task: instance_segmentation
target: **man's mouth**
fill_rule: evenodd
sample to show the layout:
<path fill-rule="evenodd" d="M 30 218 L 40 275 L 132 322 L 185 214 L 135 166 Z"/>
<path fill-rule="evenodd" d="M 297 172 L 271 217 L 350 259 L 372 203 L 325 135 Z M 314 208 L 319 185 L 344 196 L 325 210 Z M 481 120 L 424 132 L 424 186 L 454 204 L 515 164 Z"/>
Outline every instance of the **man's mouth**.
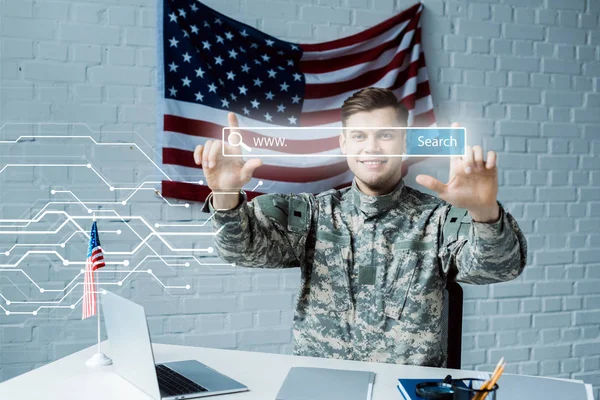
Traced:
<path fill-rule="evenodd" d="M 367 166 L 367 168 L 373 169 L 377 168 L 381 166 L 387 162 L 387 160 L 368 159 L 366 160 L 358 160 L 358 161 L 366 166 Z"/>

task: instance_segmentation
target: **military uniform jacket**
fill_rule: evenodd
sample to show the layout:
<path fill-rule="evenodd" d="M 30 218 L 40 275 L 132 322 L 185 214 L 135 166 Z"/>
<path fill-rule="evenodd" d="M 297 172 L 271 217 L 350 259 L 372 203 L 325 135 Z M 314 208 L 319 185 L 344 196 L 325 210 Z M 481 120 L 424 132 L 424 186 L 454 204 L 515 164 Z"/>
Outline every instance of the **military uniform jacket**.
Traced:
<path fill-rule="evenodd" d="M 444 290 L 448 280 L 477 284 L 487 284 L 515 279 L 523 270 L 527 256 L 526 240 L 513 217 L 500 206 L 500 219 L 493 223 L 472 222 L 465 210 L 457 209 L 442 200 L 406 186 L 402 179 L 391 193 L 380 196 L 369 196 L 361 192 L 354 179 L 352 186 L 319 194 L 268 194 L 259 196 L 248 203 L 245 192 L 240 192 L 240 203 L 235 209 L 215 211 L 209 195 L 202 211 L 215 213 L 212 220 L 216 247 L 217 252 L 222 259 L 238 266 L 260 268 L 301 267 L 301 284 L 295 306 L 293 332 L 296 355 L 444 367 L 446 361 L 442 341 L 442 314 Z"/>

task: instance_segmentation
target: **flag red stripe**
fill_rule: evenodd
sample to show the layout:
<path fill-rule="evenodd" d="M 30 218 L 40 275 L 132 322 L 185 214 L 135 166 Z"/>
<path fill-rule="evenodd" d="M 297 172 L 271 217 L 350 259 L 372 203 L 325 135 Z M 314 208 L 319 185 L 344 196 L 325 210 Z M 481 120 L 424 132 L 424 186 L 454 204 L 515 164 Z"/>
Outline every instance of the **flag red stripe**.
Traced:
<path fill-rule="evenodd" d="M 304 52 L 311 52 L 324 51 L 349 46 L 372 39 L 399 24 L 409 19 L 414 18 L 421 4 L 418 3 L 402 12 L 374 26 L 356 34 L 346 37 L 326 42 L 311 44 L 300 44 L 300 46 Z"/>
<path fill-rule="evenodd" d="M 93 272 L 94 271 L 105 266 L 105 263 L 103 262 L 99 264 L 94 264 L 92 268 Z"/>
<path fill-rule="evenodd" d="M 399 46 L 405 34 L 417 28 L 418 20 L 414 19 L 408 24 L 406 32 L 401 32 L 397 37 L 390 41 L 381 44 L 371 49 L 361 52 L 352 54 L 348 54 L 338 57 L 326 59 L 300 61 L 299 66 L 303 73 L 323 73 L 330 72 L 373 61 L 377 59 L 386 51 L 392 48 Z M 402 50 L 395 55 L 393 59 L 402 59 L 406 53 L 412 51 L 412 46 L 408 46 L 407 48 Z M 413 38 L 413 43 L 415 42 L 416 32 Z M 421 42 L 419 37 L 416 43 Z"/>
<path fill-rule="evenodd" d="M 404 62 L 406 54 L 400 52 L 391 60 L 389 64 L 378 69 L 371 70 L 350 80 L 339 82 L 332 82 L 320 84 L 305 84 L 305 99 L 315 99 L 333 96 L 348 92 L 352 92 L 373 85 L 391 71 L 401 67 Z M 419 68 L 425 66 L 423 53 L 420 53 L 419 59 L 412 61 L 403 71 L 399 71 L 395 81 L 395 86 L 400 86 L 410 78 L 416 76 Z"/>
<path fill-rule="evenodd" d="M 316 126 L 338 122 L 341 120 L 341 109 L 332 109 L 330 110 L 326 110 L 310 112 L 303 112 L 300 121 L 301 126 Z M 430 94 L 429 89 L 428 81 L 417 84 L 417 90 L 418 91 L 406 97 L 413 96 L 417 99 L 425 98 Z M 419 91 L 426 87 L 428 90 L 424 93 L 419 93 Z M 394 87 L 389 88 L 392 90 L 397 89 L 399 85 L 395 84 Z M 413 107 L 408 109 L 414 108 L 414 104 Z"/>
<path fill-rule="evenodd" d="M 175 181 L 162 181 L 162 190 L 161 195 L 165 197 L 172 197 L 182 199 L 182 200 L 203 202 L 212 190 L 207 186 L 188 183 Z M 256 191 L 246 191 L 248 201 L 249 201 L 258 196 L 267 193 Z M 335 189 L 340 189 L 351 185 L 351 181 L 335 187 Z"/>
<path fill-rule="evenodd" d="M 261 179 L 285 182 L 291 182 L 304 183 L 327 179 L 337 176 L 348 170 L 347 160 L 343 158 L 340 162 L 329 165 L 325 169 L 323 166 L 311 167 L 287 167 L 267 165 L 263 165 L 257 168 L 253 174 L 254 178 Z M 201 169 L 201 166 L 196 165 L 193 159 L 193 151 L 184 150 L 172 148 L 163 148 L 163 164 L 178 165 L 191 168 Z"/>
<path fill-rule="evenodd" d="M 417 87 L 415 92 L 404 97 L 400 101 L 408 110 L 415 109 L 415 102 L 420 99 L 431 95 L 430 91 L 429 82 L 425 81 L 417 84 Z"/>
<path fill-rule="evenodd" d="M 166 114 L 164 117 L 164 131 L 176 132 L 194 136 L 222 140 L 222 129 L 225 126 L 206 121 L 187 118 Z M 305 140 L 286 139 L 287 147 L 278 146 L 277 151 L 282 153 L 293 154 L 314 154 L 339 148 L 339 140 L 337 136 L 333 136 L 328 138 Z M 255 143 L 254 140 L 259 140 L 270 137 L 253 131 L 244 130 L 240 130 L 243 135 L 243 139 L 245 143 Z"/>

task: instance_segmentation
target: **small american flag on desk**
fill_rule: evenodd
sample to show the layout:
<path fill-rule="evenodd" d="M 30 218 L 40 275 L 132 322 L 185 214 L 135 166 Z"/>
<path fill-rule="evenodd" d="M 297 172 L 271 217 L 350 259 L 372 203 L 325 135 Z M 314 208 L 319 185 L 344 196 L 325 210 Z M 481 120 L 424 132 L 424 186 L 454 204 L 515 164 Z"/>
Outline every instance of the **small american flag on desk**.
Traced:
<path fill-rule="evenodd" d="M 97 290 L 94 278 L 94 273 L 96 270 L 105 266 L 103 251 L 100 244 L 97 227 L 97 223 L 94 221 L 91 229 L 86 264 L 84 274 L 84 293 L 82 307 L 82 320 L 87 318 L 96 314 L 96 308 L 97 298 L 96 294 Z"/>
<path fill-rule="evenodd" d="M 391 89 L 409 111 L 409 126 L 432 126 L 435 122 L 424 55 L 421 45 L 421 15 L 424 7 L 419 3 L 375 26 L 354 35 L 323 43 L 301 44 L 283 41 L 219 13 L 201 3 L 187 0 L 164 0 L 158 18 L 158 61 L 159 113 L 158 145 L 161 158 L 160 163 L 171 179 L 162 182 L 162 196 L 203 202 L 211 191 L 207 186 L 191 183 L 202 179 L 201 168 L 193 162 L 193 148 L 211 139 L 222 140 L 222 129 L 227 123 L 227 112 L 236 112 L 241 127 L 254 127 L 249 145 L 274 135 L 286 138 L 287 147 L 280 147 L 281 158 L 263 158 L 263 165 L 256 170 L 248 186 L 254 187 L 263 180 L 263 192 L 247 191 L 249 199 L 264 193 L 316 193 L 333 188 L 348 186 L 353 177 L 343 157 L 285 157 L 286 154 L 309 154 L 339 151 L 338 130 L 331 130 L 311 130 L 311 137 L 303 137 L 303 130 L 261 130 L 260 127 L 340 127 L 340 107 L 345 99 L 360 89 L 373 86 Z"/>

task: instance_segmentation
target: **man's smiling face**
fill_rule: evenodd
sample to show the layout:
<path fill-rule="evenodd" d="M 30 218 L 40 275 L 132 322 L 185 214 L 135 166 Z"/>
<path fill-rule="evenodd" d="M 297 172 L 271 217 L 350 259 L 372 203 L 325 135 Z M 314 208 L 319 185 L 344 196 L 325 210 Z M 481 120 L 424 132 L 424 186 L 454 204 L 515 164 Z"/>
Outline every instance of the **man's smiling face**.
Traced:
<path fill-rule="evenodd" d="M 348 166 L 355 176 L 360 186 L 376 193 L 380 192 L 384 193 L 395 185 L 401 177 L 401 171 L 402 157 L 389 157 L 389 155 L 403 155 L 405 150 L 405 131 L 401 129 L 383 129 L 387 127 L 401 127 L 396 110 L 392 107 L 385 107 L 372 110 L 358 112 L 349 116 L 345 122 L 344 131 L 340 136 L 340 145 L 343 154 L 357 156 L 347 157 Z"/>

